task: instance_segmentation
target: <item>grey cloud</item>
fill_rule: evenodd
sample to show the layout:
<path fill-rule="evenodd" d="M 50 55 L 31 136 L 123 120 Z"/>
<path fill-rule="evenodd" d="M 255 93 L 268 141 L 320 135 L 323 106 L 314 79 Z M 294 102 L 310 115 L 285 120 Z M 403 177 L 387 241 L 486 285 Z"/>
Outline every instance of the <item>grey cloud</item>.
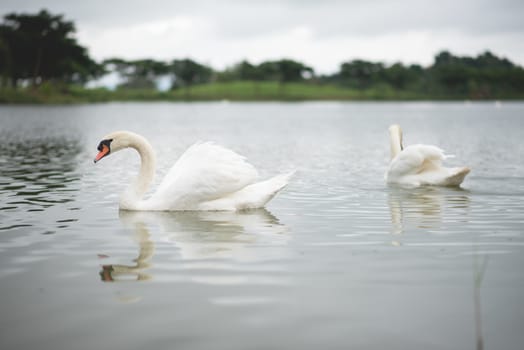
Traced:
<path fill-rule="evenodd" d="M 127 27 L 164 21 L 168 22 L 179 16 L 197 19 L 196 30 L 201 24 L 206 29 L 195 36 L 199 41 L 193 44 L 179 47 L 183 54 L 209 58 L 214 46 L 213 59 L 219 61 L 228 56 L 221 47 L 234 47 L 236 55 L 261 59 L 267 56 L 279 56 L 286 47 L 272 47 L 270 43 L 294 29 L 304 27 L 310 30 L 312 37 L 306 42 L 310 50 L 306 61 L 315 55 L 318 62 L 328 61 L 322 56 L 333 56 L 334 52 L 317 55 L 317 48 L 330 47 L 340 52 L 343 44 L 349 42 L 379 42 L 384 45 L 384 35 L 391 35 L 396 42 L 385 42 L 390 47 L 407 48 L 410 44 L 402 39 L 409 37 L 407 33 L 427 33 L 430 38 L 440 38 L 441 42 L 424 44 L 426 58 L 432 56 L 437 50 L 465 48 L 461 53 L 476 54 L 485 49 L 499 49 L 500 53 L 523 63 L 524 57 L 524 30 L 524 22 L 521 18 L 524 11 L 524 1 L 520 0 L 336 0 L 225 0 L 218 1 L 204 0 L 139 0 L 94 0 L 86 1 L 52 0 L 43 1 L 29 0 L 1 0 L 0 5 L 0 14 L 16 11 L 35 12 L 44 7 L 55 13 L 63 13 L 69 19 L 74 21 L 90 49 L 105 56 L 114 51 L 123 56 L 136 54 L 136 46 L 147 46 L 150 57 L 176 55 L 180 53 L 165 47 L 160 48 L 144 43 L 129 43 L 129 38 L 119 39 L 118 35 L 125 35 Z M 375 49 L 375 59 L 378 54 L 385 59 L 398 59 L 400 53 L 382 51 Z M 106 41 L 101 49 L 100 36 L 120 41 L 115 45 Z M 409 52 L 402 59 L 420 59 L 422 54 Z M 262 52 L 251 46 L 252 42 L 267 43 Z M 167 41 L 176 34 L 162 33 Z M 358 56 L 365 58 L 370 53 L 358 52 Z M 354 52 L 346 47 L 343 52 Z M 146 34 L 141 40 L 149 40 Z"/>
<path fill-rule="evenodd" d="M 78 1 L 60 0 L 37 1 L 33 0 L 3 0 L 0 4 L 0 13 L 4 14 L 13 11 L 36 11 L 41 8 L 47 8 L 54 12 L 65 13 L 67 17 L 76 21 L 78 25 L 117 27 L 172 18 L 178 15 L 188 15 L 206 18 L 215 23 L 219 34 L 233 37 L 260 36 L 284 32 L 298 26 L 310 26 L 319 36 L 375 35 L 407 31 L 452 30 L 476 34 L 515 32 L 522 32 L 524 28 L 522 17 L 524 10 L 524 2 L 516 0 L 489 1 L 485 0 L 451 0 L 429 1 L 405 0 L 401 1 L 375 0 L 368 1 L 358 0 L 347 1 L 339 0 L 318 1 L 310 0 L 258 0 L 254 1 L 228 0 L 219 1 L 201 0 L 186 1 L 166 0 L 157 1 L 105 0 Z"/>
<path fill-rule="evenodd" d="M 498 3 L 491 1 L 418 1 L 414 0 L 394 1 L 374 0 L 376 1 L 340 1 L 316 2 L 288 1 L 284 3 L 276 1 L 270 1 L 263 6 L 258 1 L 251 12 L 244 2 L 239 4 L 243 11 L 229 11 L 224 13 L 220 28 L 224 34 L 233 36 L 264 35 L 265 33 L 282 32 L 297 26 L 309 26 L 318 36 L 362 36 L 392 34 L 413 31 L 453 31 L 477 35 L 496 33 L 512 33 L 524 31 L 524 22 L 521 18 L 524 11 L 524 1 L 502 1 Z"/>

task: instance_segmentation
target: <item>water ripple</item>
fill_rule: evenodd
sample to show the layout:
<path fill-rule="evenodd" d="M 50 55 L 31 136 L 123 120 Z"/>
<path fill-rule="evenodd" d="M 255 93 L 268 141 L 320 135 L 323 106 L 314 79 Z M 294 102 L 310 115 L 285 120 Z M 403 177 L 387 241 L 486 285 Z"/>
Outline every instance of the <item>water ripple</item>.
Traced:
<path fill-rule="evenodd" d="M 101 344 L 113 343 L 110 333 L 138 347 L 143 329 L 154 330 L 159 339 L 189 339 L 186 347 L 207 348 L 215 345 L 198 343 L 201 339 L 237 341 L 252 326 L 261 334 L 271 334 L 280 348 L 294 348 L 290 342 L 278 342 L 288 334 L 294 339 L 298 326 L 310 339 L 319 334 L 326 340 L 313 345 L 337 344 L 337 334 L 361 337 L 363 345 L 376 334 L 425 334 L 415 346 L 397 346 L 416 349 L 431 343 L 442 348 L 442 332 L 465 339 L 454 347 L 470 348 L 471 309 L 481 294 L 490 306 L 485 329 L 503 338 L 516 322 L 507 315 L 522 315 L 522 259 L 524 251 L 524 165 L 515 161 L 515 154 L 522 154 L 523 104 L 511 109 L 488 110 L 479 105 L 465 107 L 460 104 L 331 103 L 308 104 L 137 104 L 116 104 L 50 107 L 0 107 L 0 292 L 5 324 L 19 324 L 23 334 L 33 334 L 23 348 L 39 347 L 43 338 L 49 348 L 65 347 L 51 342 L 66 329 L 76 336 L 85 334 L 85 345 L 99 338 Z M 232 213 L 131 213 L 118 211 L 119 196 L 138 171 L 137 153 L 122 151 L 93 166 L 92 160 L 101 135 L 124 128 L 144 133 L 157 151 L 159 170 L 155 185 L 187 147 L 198 140 L 212 140 L 243 153 L 260 171 L 263 178 L 293 169 L 299 170 L 289 185 L 269 203 L 267 210 Z M 383 176 L 388 160 L 387 126 L 394 122 L 406 127 L 406 143 L 426 142 L 439 145 L 458 156 L 449 163 L 462 161 L 473 168 L 462 189 L 435 188 L 405 189 L 385 186 Z M 250 348 L 251 338 L 242 342 L 217 348 Z M 101 325 L 97 333 L 86 330 L 83 325 Z M 490 293 L 480 293 L 482 282 Z M 165 333 L 159 325 L 170 325 Z"/>

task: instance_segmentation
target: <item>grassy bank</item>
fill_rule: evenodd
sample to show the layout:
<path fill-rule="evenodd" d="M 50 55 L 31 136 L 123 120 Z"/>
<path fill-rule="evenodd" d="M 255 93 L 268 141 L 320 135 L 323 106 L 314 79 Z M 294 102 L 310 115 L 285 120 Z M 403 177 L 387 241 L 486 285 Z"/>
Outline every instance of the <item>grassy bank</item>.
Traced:
<path fill-rule="evenodd" d="M 48 85 L 35 89 L 30 88 L 22 89 L 0 89 L 0 103 L 7 104 L 62 104 L 119 101 L 204 101 L 221 100 L 244 101 L 290 101 L 313 100 L 456 100 L 469 99 L 469 96 L 453 95 L 431 95 L 424 92 L 395 90 L 388 86 L 364 90 L 348 89 L 332 85 L 321 85 L 294 83 L 282 84 L 275 82 L 242 82 L 214 83 L 193 86 L 189 89 L 181 88 L 176 90 L 163 92 L 153 90 L 119 89 L 113 91 L 101 88 L 97 89 L 87 89 L 75 86 L 59 87 Z M 524 91 L 521 95 L 507 96 L 492 96 L 492 99 L 524 99 Z"/>
<path fill-rule="evenodd" d="M 181 89 L 173 92 L 173 96 L 177 99 L 210 100 L 220 100 L 224 99 L 245 101 L 254 100 L 279 100 L 288 101 L 311 100 L 379 100 L 412 99 L 423 98 L 423 96 L 407 92 L 395 91 L 391 89 L 380 89 L 358 90 L 346 89 L 332 85 L 320 85 L 293 83 L 281 84 L 275 82 L 232 82 L 230 83 L 216 83 L 196 86 L 192 87 L 189 91 Z"/>

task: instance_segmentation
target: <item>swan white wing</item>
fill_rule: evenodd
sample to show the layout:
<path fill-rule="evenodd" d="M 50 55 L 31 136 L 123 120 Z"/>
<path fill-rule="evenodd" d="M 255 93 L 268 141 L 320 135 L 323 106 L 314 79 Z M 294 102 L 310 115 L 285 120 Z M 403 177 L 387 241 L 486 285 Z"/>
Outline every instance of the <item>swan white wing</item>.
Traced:
<path fill-rule="evenodd" d="M 195 144 L 188 149 L 171 168 L 162 181 L 157 190 L 150 200 L 155 202 L 157 206 L 162 203 L 166 210 L 180 208 L 187 209 L 196 208 L 199 203 L 216 199 L 237 191 L 254 182 L 258 176 L 257 170 L 251 164 L 247 163 L 244 157 L 226 148 L 209 142 Z"/>
<path fill-rule="evenodd" d="M 232 194 L 218 199 L 202 203 L 198 209 L 203 210 L 238 210 L 263 208 L 267 202 L 271 200 L 275 195 L 289 183 L 290 178 L 294 175 L 295 171 L 292 172 L 275 176 L 267 180 L 251 184 Z"/>
<path fill-rule="evenodd" d="M 442 162 L 446 157 L 443 150 L 438 147 L 430 145 L 416 144 L 418 145 L 411 145 L 403 149 L 391 162 L 388 172 L 388 178 L 417 174 L 424 171 L 435 170 L 441 167 Z"/>

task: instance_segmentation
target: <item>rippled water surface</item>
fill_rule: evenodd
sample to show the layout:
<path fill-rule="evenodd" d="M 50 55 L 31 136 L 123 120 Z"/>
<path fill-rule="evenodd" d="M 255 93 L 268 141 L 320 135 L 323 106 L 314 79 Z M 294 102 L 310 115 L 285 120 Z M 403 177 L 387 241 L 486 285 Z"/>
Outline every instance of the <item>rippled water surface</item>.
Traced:
<path fill-rule="evenodd" d="M 524 338 L 524 103 L 196 103 L 192 104 L 142 103 L 46 107 L 0 107 L 0 349 L 466 349 L 523 349 Z M 138 213 L 118 212 L 118 196 L 137 171 L 138 158 L 133 151 L 119 152 L 93 166 L 97 145 L 103 135 L 122 128 L 144 134 L 156 149 L 159 165 L 157 182 L 186 148 L 198 140 L 213 140 L 245 155 L 264 177 L 294 169 L 299 170 L 289 186 L 262 210 L 233 213 L 222 212 Z M 473 169 L 461 188 L 390 189 L 382 181 L 389 155 L 387 129 L 390 123 L 402 124 L 405 144 L 422 143 L 436 144 L 457 156 L 447 161 L 450 165 L 468 165 Z"/>

